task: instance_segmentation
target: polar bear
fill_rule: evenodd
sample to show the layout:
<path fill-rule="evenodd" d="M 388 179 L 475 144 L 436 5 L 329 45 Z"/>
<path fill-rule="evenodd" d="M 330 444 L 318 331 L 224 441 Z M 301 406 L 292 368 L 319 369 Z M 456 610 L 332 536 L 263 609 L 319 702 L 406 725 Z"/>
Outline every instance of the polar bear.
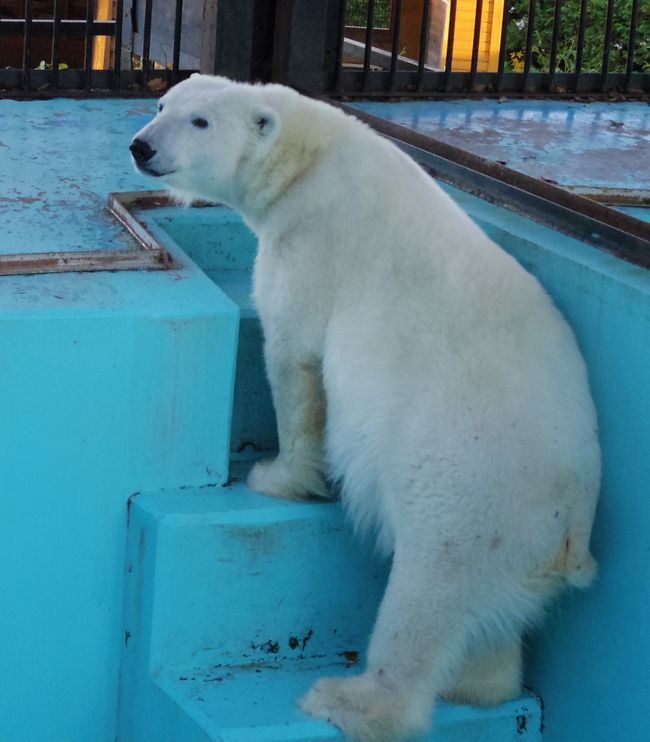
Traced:
<path fill-rule="evenodd" d="M 252 488 L 277 497 L 327 496 L 327 480 L 339 483 L 344 506 L 357 527 L 374 531 L 379 549 L 393 558 L 390 577 L 370 641 L 365 672 L 353 677 L 320 679 L 301 701 L 304 711 L 337 724 L 351 741 L 392 742 L 427 730 L 436 697 L 487 705 L 515 696 L 520 691 L 522 630 L 539 619 L 547 602 L 566 585 L 588 586 L 597 569 L 588 547 L 601 475 L 597 423 L 584 363 L 572 332 L 537 281 L 493 243 L 427 174 L 395 146 L 343 111 L 279 85 L 248 85 L 200 75 L 176 85 L 160 101 L 158 115 L 135 136 L 130 148 L 141 171 L 160 178 L 180 199 L 218 201 L 240 211 L 260 241 L 254 271 L 254 297 L 265 333 L 265 357 L 277 415 L 280 454 L 273 460 L 256 464 L 248 477 Z"/>

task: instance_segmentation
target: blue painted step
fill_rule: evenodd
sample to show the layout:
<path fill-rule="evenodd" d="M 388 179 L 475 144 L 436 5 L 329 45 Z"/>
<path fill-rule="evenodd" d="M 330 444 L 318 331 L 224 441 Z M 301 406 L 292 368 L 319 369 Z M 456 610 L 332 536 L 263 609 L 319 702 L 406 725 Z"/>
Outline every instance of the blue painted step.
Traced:
<path fill-rule="evenodd" d="M 122 682 L 121 739 L 136 742 L 225 742 L 301 740 L 312 742 L 343 738 L 335 727 L 306 718 L 296 707 L 296 700 L 322 675 L 359 671 L 377 607 L 385 585 L 387 566 L 371 558 L 371 549 L 350 534 L 338 503 L 291 502 L 266 498 L 237 483 L 231 487 L 144 494 L 134 497 L 130 507 L 125 646 Z M 540 740 L 540 706 L 535 698 L 529 697 L 488 710 L 440 704 L 433 739 L 439 742 L 506 742 L 510 740 Z"/>

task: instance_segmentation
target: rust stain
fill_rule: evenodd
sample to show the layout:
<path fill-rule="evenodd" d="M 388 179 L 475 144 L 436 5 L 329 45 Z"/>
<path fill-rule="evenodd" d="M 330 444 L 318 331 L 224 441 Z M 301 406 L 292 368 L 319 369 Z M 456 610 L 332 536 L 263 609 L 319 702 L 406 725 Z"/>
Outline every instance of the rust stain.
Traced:
<path fill-rule="evenodd" d="M 359 662 L 359 652 L 351 650 L 353 651 L 345 651 L 339 654 L 346 660 L 346 667 L 351 667 L 355 665 Z"/>

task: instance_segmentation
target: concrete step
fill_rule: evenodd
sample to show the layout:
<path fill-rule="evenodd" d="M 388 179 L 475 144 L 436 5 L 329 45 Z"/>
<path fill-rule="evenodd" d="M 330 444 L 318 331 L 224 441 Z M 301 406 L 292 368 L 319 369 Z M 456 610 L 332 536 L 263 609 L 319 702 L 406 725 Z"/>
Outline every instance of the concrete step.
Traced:
<path fill-rule="evenodd" d="M 130 509 L 120 739 L 136 742 L 259 741 L 342 739 L 335 727 L 308 719 L 296 708 L 296 701 L 319 676 L 359 671 L 378 605 L 384 590 L 388 566 L 372 557 L 372 549 L 351 534 L 338 502 L 287 502 L 265 497 L 236 482 L 233 486 L 141 494 L 132 499 Z M 491 710 L 441 705 L 434 740 L 539 740 L 540 707 L 535 698 L 529 697 Z"/>
<path fill-rule="evenodd" d="M 319 677 L 357 673 L 356 667 L 350 667 L 343 656 L 337 663 L 323 665 L 316 660 L 293 660 L 243 665 L 216 665 L 192 674 L 162 673 L 156 680 L 160 689 L 196 729 L 196 736 L 182 738 L 193 742 L 271 742 L 344 740 L 342 733 L 334 726 L 305 716 L 295 703 Z M 432 742 L 529 742 L 541 740 L 541 713 L 538 699 L 530 695 L 492 708 L 479 708 L 441 703 L 435 712 L 435 730 L 426 738 Z M 156 735 L 158 741 L 166 738 Z"/>

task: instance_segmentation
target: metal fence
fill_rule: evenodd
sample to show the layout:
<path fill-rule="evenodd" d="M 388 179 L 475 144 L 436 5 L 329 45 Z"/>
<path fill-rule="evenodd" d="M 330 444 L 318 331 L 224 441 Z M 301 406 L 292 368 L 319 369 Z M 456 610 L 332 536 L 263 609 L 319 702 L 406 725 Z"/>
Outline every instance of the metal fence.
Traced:
<path fill-rule="evenodd" d="M 342 96 L 429 96 L 483 94 L 611 94 L 644 95 L 650 92 L 650 3 L 643 0 L 0 0 L 0 95 L 156 94 L 195 70 L 224 74 L 238 79 L 286 82 L 309 93 Z"/>

